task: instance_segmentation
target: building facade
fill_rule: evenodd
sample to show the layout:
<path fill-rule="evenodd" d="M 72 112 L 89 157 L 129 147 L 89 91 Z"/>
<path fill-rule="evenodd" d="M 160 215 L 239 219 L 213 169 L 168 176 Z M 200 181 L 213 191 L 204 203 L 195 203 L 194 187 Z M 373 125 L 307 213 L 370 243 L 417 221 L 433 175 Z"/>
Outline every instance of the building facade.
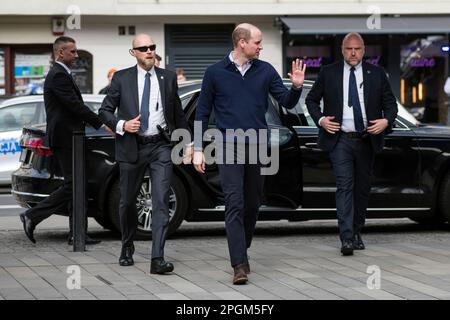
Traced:
<path fill-rule="evenodd" d="M 58 35 L 62 34 L 76 38 L 80 58 L 75 69 L 76 80 L 84 93 L 96 93 L 107 84 L 107 71 L 113 67 L 119 69 L 132 65 L 136 62 L 129 52 L 133 35 L 144 32 L 151 34 L 157 45 L 157 53 L 163 57 L 162 66 L 173 70 L 183 68 L 188 79 L 201 78 L 206 67 L 214 62 L 223 58 L 231 49 L 231 32 L 237 23 L 250 22 L 260 27 L 263 32 L 263 49 L 261 59 L 271 62 L 282 76 L 286 76 L 292 59 L 299 57 L 305 60 L 308 66 L 307 77 L 314 80 L 322 66 L 340 59 L 340 47 L 343 36 L 350 31 L 361 32 L 366 42 L 366 61 L 385 67 L 389 75 L 394 92 L 402 103 L 425 122 L 449 124 L 448 99 L 444 86 L 449 74 L 449 54 L 446 50 L 449 44 L 450 22 L 450 1 L 430 0 L 426 2 L 407 0 L 378 1 L 364 0 L 331 1 L 259 0 L 248 1 L 228 0 L 211 1 L 203 0 L 136 0 L 68 1 L 35 0 L 24 2 L 0 2 L 0 95 L 40 93 L 44 77 L 50 66 L 51 56 L 51 44 Z"/>

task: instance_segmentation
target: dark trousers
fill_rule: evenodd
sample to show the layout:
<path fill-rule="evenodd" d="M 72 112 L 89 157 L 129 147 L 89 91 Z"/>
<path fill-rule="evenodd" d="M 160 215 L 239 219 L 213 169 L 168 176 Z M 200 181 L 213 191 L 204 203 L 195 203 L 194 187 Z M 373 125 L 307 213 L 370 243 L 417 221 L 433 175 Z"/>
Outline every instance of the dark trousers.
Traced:
<path fill-rule="evenodd" d="M 335 147 L 330 153 L 331 161 L 336 180 L 336 203 L 338 223 L 341 241 L 346 240 L 351 240 L 354 234 L 359 233 L 364 225 L 365 221 L 370 191 L 372 172 L 374 160 L 374 153 L 369 138 L 360 139 L 349 138 L 341 134 Z"/>
<path fill-rule="evenodd" d="M 149 167 L 150 171 L 151 188 L 152 216 L 151 226 L 152 232 L 152 258 L 164 257 L 164 246 L 166 238 L 169 220 L 169 197 L 170 183 L 172 174 L 171 145 L 163 141 L 143 145 L 139 145 L 139 153 L 137 163 L 120 162 L 120 199 L 119 212 L 123 246 L 128 246 L 132 244 L 137 230 L 138 218 L 136 204 L 136 199 L 142 184 L 147 167 Z"/>
<path fill-rule="evenodd" d="M 220 164 L 218 165 L 222 188 L 225 198 L 225 222 L 230 258 L 232 266 L 248 262 L 247 251 L 251 244 L 258 216 L 263 190 L 264 176 L 261 175 L 261 164 L 247 164 L 248 160 L 245 164 Z M 248 156 L 248 148 L 246 153 Z"/>
<path fill-rule="evenodd" d="M 53 148 L 54 158 L 61 170 L 64 178 L 63 184 L 46 198 L 33 207 L 27 210 L 26 214 L 36 226 L 45 219 L 56 213 L 68 213 L 70 218 L 72 214 L 72 148 Z M 70 223 L 70 230 L 72 230 L 72 226 Z"/>

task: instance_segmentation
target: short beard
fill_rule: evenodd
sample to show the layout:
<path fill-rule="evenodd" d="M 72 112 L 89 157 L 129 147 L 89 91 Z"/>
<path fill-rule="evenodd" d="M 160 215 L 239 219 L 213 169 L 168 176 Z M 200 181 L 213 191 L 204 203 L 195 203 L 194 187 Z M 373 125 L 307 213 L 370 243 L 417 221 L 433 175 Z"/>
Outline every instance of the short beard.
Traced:
<path fill-rule="evenodd" d="M 141 66 L 146 67 L 143 69 L 150 70 L 154 65 L 154 60 L 156 59 L 143 59 L 139 62 L 141 62 Z"/>

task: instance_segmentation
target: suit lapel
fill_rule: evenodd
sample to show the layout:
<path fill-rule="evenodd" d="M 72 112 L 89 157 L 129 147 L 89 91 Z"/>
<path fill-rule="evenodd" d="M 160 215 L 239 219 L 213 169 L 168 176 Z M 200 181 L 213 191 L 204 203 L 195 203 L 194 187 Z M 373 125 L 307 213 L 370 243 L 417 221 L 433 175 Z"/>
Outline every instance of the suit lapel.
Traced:
<path fill-rule="evenodd" d="M 162 104 L 163 111 L 164 109 L 166 104 L 165 103 L 165 88 L 164 81 L 165 81 L 162 70 L 159 68 L 155 67 L 155 71 L 157 76 L 160 90 L 161 94 Z"/>
<path fill-rule="evenodd" d="M 137 65 L 133 68 L 131 68 L 129 78 L 130 87 L 133 88 L 129 91 L 132 92 L 134 91 L 133 97 L 133 101 L 135 113 L 136 114 L 138 115 L 140 110 L 139 105 L 139 91 L 137 75 L 138 75 L 137 70 Z"/>
<path fill-rule="evenodd" d="M 69 76 L 71 79 L 76 91 L 81 98 L 81 92 L 72 75 L 70 74 Z"/>
<path fill-rule="evenodd" d="M 337 73 L 337 77 L 338 95 L 337 95 L 340 106 L 338 110 L 343 113 L 343 92 L 344 88 L 343 75 L 343 71 L 344 65 L 342 61 L 338 64 Z M 342 119 L 342 115 L 341 113 L 341 117 Z"/>
<path fill-rule="evenodd" d="M 362 64 L 363 78 L 363 89 L 364 99 L 364 103 L 366 114 L 367 116 L 368 104 L 368 97 L 370 85 L 369 84 L 371 78 L 370 75 L 370 71 L 365 63 Z"/>
<path fill-rule="evenodd" d="M 54 65 L 54 67 L 57 67 L 62 71 L 70 78 L 73 85 L 75 89 L 75 90 L 80 98 L 81 98 L 81 92 L 73 77 L 71 73 L 68 73 L 66 69 L 58 63 L 55 62 Z"/>

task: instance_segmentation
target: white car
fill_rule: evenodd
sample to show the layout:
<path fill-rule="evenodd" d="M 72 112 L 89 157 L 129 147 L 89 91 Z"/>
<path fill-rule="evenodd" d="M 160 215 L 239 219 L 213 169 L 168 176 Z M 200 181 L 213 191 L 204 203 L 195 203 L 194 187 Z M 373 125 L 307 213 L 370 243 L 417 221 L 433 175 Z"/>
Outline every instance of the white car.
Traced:
<path fill-rule="evenodd" d="M 26 96 L 8 99 L 0 103 L 0 185 L 7 185 L 11 184 L 11 173 L 19 168 L 20 164 L 19 160 L 21 152 L 20 143 L 20 139 L 23 127 L 40 123 L 45 123 L 45 109 L 42 95 L 34 95 L 32 96 Z M 97 112 L 103 100 L 104 95 L 83 95 L 84 102 L 93 110 Z"/>

